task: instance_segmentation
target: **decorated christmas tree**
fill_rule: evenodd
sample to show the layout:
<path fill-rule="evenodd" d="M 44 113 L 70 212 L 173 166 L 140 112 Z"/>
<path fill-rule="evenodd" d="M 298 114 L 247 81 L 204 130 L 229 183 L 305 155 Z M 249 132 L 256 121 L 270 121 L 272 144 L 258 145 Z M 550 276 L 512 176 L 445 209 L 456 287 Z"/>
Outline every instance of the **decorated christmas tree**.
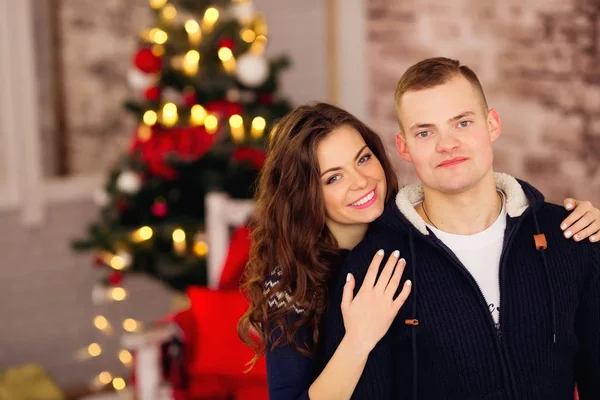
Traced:
<path fill-rule="evenodd" d="M 251 198 L 255 180 L 264 160 L 264 147 L 271 125 L 291 109 L 289 103 L 277 95 L 279 73 L 289 65 L 286 58 L 268 59 L 264 53 L 267 42 L 267 24 L 249 0 L 149 0 L 156 22 L 141 34 L 128 76 L 133 95 L 125 105 L 140 122 L 121 160 L 110 172 L 105 185 L 95 196 L 100 209 L 100 218 L 90 225 L 87 237 L 73 243 L 75 250 L 93 250 L 96 264 L 106 269 L 104 287 L 118 289 L 124 275 L 137 272 L 149 275 L 176 289 L 206 284 L 206 255 L 209 249 L 205 239 L 205 217 L 204 198 L 211 190 L 224 192 L 235 198 Z M 113 290 L 108 295 L 122 297 L 123 293 Z"/>

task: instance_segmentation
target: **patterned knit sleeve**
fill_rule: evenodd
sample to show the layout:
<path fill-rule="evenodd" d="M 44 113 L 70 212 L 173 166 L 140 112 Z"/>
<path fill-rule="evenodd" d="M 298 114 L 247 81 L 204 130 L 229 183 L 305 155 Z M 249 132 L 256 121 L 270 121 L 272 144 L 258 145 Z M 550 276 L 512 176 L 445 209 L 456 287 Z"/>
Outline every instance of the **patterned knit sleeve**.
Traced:
<path fill-rule="evenodd" d="M 277 328 L 271 336 L 267 345 L 266 358 L 269 400 L 288 400 L 292 399 L 309 400 L 308 390 L 313 380 L 313 364 L 311 359 L 295 350 L 286 341 L 272 349 L 271 344 L 281 336 L 282 332 Z M 291 291 L 280 287 L 280 283 L 282 272 L 280 268 L 276 268 L 265 282 L 264 293 L 268 302 L 269 310 L 275 310 L 283 307 L 291 302 Z M 309 343 L 312 347 L 312 334 L 306 326 L 301 326 L 295 334 L 296 343 Z M 289 322 L 293 322 L 299 319 L 305 310 L 301 308 L 295 305 L 289 315 Z"/>
<path fill-rule="evenodd" d="M 270 310 L 275 310 L 283 307 L 291 302 L 291 291 L 289 288 L 285 289 L 280 287 L 282 272 L 280 268 L 276 267 L 271 273 L 265 283 L 264 288 L 264 294 L 267 298 L 268 306 Z M 293 310 L 297 318 L 304 313 L 304 309 L 295 304 L 294 303 Z"/>

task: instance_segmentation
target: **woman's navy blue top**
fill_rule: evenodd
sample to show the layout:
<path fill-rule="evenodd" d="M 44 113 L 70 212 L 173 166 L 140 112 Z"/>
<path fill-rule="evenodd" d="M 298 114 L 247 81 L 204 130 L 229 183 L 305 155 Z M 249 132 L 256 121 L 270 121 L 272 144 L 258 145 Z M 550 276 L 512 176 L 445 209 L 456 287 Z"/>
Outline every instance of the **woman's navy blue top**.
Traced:
<path fill-rule="evenodd" d="M 321 346 L 314 344 L 311 327 L 301 326 L 297 331 L 294 337 L 297 344 L 305 344 L 311 350 L 312 356 L 305 355 L 294 349 L 286 343 L 271 349 L 270 344 L 277 339 L 281 332 L 277 331 L 273 334 L 267 347 L 266 358 L 269 398 L 271 400 L 309 400 L 308 391 L 309 387 L 322 371 L 324 367 Z M 270 294 L 270 307 L 277 306 L 286 300 L 285 293 L 277 292 L 276 285 L 278 278 L 276 273 L 270 281 L 271 289 L 276 295 Z M 295 310 L 290 317 L 290 323 L 298 320 L 302 315 Z M 350 250 L 341 250 L 342 263 Z M 320 326 L 325 322 L 321 320 Z"/>

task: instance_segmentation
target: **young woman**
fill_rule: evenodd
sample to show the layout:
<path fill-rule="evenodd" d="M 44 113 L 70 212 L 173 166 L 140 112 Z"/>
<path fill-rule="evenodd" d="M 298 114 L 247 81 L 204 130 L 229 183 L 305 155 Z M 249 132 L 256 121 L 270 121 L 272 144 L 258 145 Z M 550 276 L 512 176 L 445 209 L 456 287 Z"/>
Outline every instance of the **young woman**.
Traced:
<path fill-rule="evenodd" d="M 335 354 L 326 365 L 320 360 L 319 327 L 326 304 L 328 281 L 345 256 L 364 236 L 370 223 L 381 215 L 385 202 L 398 191 L 398 182 L 379 136 L 352 115 L 332 105 L 318 103 L 298 107 L 281 120 L 272 134 L 267 159 L 262 171 L 257 194 L 257 211 L 252 234 L 253 244 L 243 287 L 251 301 L 251 306 L 240 322 L 238 328 L 241 338 L 255 349 L 256 355 L 266 352 L 270 399 L 349 399 L 363 371 L 369 353 L 388 330 L 395 316 L 410 293 L 410 281 L 398 288 L 405 263 L 398 251 L 390 255 L 376 254 L 361 288 L 354 298 L 354 278 L 348 275 L 341 306 L 346 333 Z M 574 237 L 578 240 L 600 238 L 600 211 L 589 203 L 566 199 L 565 208 L 575 210 L 561 225 L 566 237 Z M 378 279 L 379 266 L 385 257 L 387 261 Z"/>

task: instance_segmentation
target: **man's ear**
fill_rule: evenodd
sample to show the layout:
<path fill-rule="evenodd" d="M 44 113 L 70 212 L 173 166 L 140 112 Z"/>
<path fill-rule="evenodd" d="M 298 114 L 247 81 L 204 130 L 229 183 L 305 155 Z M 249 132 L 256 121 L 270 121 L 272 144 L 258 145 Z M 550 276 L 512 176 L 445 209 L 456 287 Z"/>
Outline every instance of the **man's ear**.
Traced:
<path fill-rule="evenodd" d="M 490 141 L 493 142 L 497 140 L 501 134 L 502 130 L 502 124 L 498 112 L 494 109 L 490 109 L 488 113 L 487 124 L 488 122 L 488 128 L 490 136 Z"/>
<path fill-rule="evenodd" d="M 407 162 L 412 162 L 412 158 L 408 151 L 408 146 L 407 148 L 406 140 L 402 134 L 402 132 L 398 132 L 395 138 L 395 142 L 398 153 L 402 159 L 406 161 Z"/>

